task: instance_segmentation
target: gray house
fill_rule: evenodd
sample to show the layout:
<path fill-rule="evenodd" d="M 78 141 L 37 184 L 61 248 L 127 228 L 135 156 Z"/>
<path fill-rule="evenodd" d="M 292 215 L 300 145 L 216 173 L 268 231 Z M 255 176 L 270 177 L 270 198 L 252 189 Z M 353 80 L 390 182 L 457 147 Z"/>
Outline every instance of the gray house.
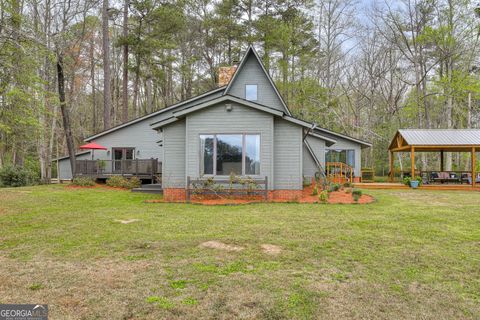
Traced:
<path fill-rule="evenodd" d="M 342 163 L 342 170 L 350 170 L 350 179 L 361 175 L 361 149 L 372 145 L 366 142 L 321 128 L 313 124 L 293 117 L 253 47 L 250 46 L 227 85 L 94 135 L 86 139 L 107 147 L 108 151 L 95 151 L 95 159 L 103 160 L 100 173 L 97 162 L 85 160 L 92 155 L 83 153 L 78 157 L 76 172 L 80 174 L 91 174 L 105 177 L 112 174 L 137 175 L 141 177 L 160 176 L 165 198 L 169 200 L 179 200 L 184 198 L 187 178 L 211 177 L 220 178 L 232 174 L 262 178 L 267 177 L 271 197 L 295 198 L 302 192 L 304 179 L 312 179 L 316 173 L 339 174 L 336 164 Z M 59 160 L 60 178 L 70 178 L 68 157 Z"/>

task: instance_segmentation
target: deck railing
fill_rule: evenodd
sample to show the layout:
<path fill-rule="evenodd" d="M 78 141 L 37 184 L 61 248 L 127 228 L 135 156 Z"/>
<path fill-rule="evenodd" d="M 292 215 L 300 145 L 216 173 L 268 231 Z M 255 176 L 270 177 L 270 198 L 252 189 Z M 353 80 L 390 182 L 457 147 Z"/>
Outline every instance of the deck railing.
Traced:
<path fill-rule="evenodd" d="M 327 179 L 331 182 L 339 183 L 343 183 L 348 181 L 353 182 L 354 168 L 342 162 L 326 162 L 325 166 L 326 174 Z"/>
<path fill-rule="evenodd" d="M 99 177 L 103 177 L 113 175 L 120 175 L 127 176 L 127 175 L 143 177 L 153 177 L 161 173 L 161 162 L 154 158 L 150 159 L 117 160 L 76 160 L 75 175 L 83 175 Z"/>

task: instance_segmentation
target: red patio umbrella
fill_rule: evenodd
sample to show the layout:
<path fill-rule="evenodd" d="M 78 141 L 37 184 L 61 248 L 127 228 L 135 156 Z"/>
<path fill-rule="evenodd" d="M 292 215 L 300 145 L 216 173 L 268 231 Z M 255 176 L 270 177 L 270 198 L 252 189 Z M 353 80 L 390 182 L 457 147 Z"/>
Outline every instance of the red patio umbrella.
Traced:
<path fill-rule="evenodd" d="M 107 150 L 107 148 L 94 142 L 93 142 L 86 144 L 79 147 L 79 149 L 83 149 L 81 150 L 87 149 L 92 150 L 92 161 L 94 158 L 94 150 Z"/>

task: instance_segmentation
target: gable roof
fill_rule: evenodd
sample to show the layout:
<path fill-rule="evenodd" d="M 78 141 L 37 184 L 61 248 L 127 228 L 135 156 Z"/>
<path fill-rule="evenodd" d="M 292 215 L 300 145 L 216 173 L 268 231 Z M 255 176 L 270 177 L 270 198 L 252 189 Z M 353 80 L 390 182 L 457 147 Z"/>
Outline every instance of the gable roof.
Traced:
<path fill-rule="evenodd" d="M 186 100 L 181 101 L 177 103 L 154 112 L 140 117 L 121 124 L 100 132 L 88 137 L 83 140 L 88 142 L 97 138 L 105 135 L 120 129 L 131 125 L 139 122 L 153 117 L 163 113 L 174 109 L 186 104 L 194 101 L 208 96 L 215 93 L 223 91 L 227 87 L 223 86 L 203 93 Z"/>
<path fill-rule="evenodd" d="M 176 112 L 173 112 L 173 116 L 163 120 L 155 122 L 150 124 L 155 131 L 166 125 L 174 122 L 180 119 L 190 113 L 195 112 L 219 103 L 228 101 L 237 103 L 264 112 L 283 118 L 287 121 L 295 123 L 301 126 L 306 127 L 311 129 L 314 125 L 308 122 L 294 118 L 277 109 L 266 106 L 250 101 L 233 96 L 229 95 L 225 95 L 184 109 Z"/>
<path fill-rule="evenodd" d="M 225 95 L 229 94 L 232 86 L 235 82 L 238 76 L 241 72 L 251 54 L 254 56 L 258 64 L 260 65 L 261 69 L 271 85 L 280 101 L 281 101 L 282 105 L 286 111 L 286 114 L 291 116 L 291 112 L 280 94 L 276 86 L 271 77 L 265 68 L 259 56 L 254 47 L 251 44 L 248 48 L 241 61 L 232 78 L 228 84 L 224 92 L 224 96 Z"/>
<path fill-rule="evenodd" d="M 401 129 L 397 131 L 399 132 L 409 145 L 480 145 L 480 129 Z"/>

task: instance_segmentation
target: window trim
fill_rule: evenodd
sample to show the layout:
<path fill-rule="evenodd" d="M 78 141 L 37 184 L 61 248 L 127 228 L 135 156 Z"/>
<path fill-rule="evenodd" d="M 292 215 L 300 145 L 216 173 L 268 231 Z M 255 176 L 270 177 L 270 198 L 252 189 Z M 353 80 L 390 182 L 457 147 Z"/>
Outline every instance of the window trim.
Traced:
<path fill-rule="evenodd" d="M 245 86 L 245 100 L 250 101 L 258 101 L 258 84 L 256 83 L 246 83 Z M 248 99 L 247 96 L 247 86 L 255 86 L 256 90 L 256 99 Z"/>
<path fill-rule="evenodd" d="M 198 141 L 200 141 L 200 137 L 209 135 L 214 137 L 213 146 L 213 174 L 201 174 L 202 171 L 200 157 L 201 159 L 201 155 L 200 144 L 198 149 L 199 155 L 198 153 L 199 165 L 198 167 L 199 171 L 199 176 L 216 178 L 214 177 L 222 178 L 229 177 L 229 175 L 217 175 L 217 135 L 242 135 L 242 173 L 239 175 L 242 177 L 261 177 L 261 165 L 262 161 L 261 157 L 262 141 L 262 134 L 258 132 L 220 132 L 216 133 L 198 133 Z M 246 135 L 255 135 L 259 136 L 260 142 L 260 148 L 259 152 L 260 160 L 260 166 L 258 174 L 245 174 L 246 158 Z"/>

